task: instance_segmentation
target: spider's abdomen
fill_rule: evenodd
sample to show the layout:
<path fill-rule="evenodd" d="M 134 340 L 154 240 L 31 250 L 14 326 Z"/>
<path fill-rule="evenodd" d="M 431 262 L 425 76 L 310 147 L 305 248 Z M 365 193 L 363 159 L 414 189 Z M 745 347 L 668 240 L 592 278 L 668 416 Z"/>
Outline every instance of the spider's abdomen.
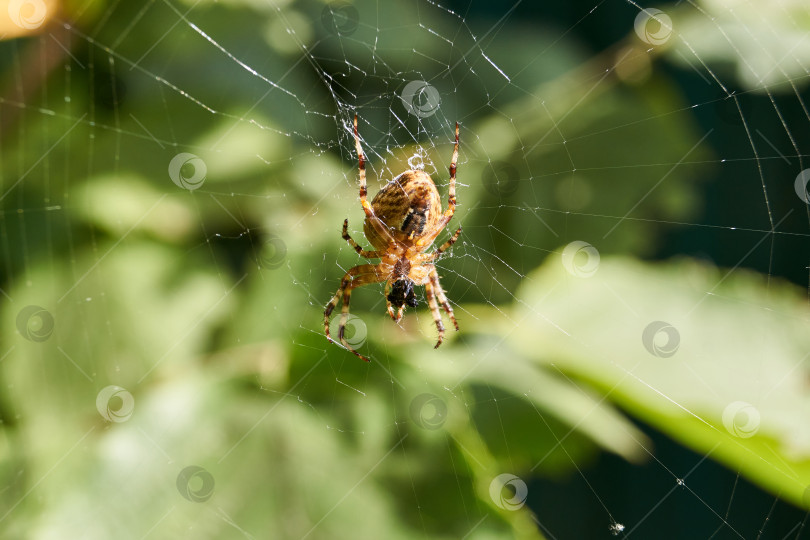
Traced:
<path fill-rule="evenodd" d="M 433 230 L 441 217 L 442 212 L 440 196 L 436 187 L 429 175 L 423 171 L 411 170 L 404 172 L 383 187 L 373 199 L 371 204 L 375 214 L 389 229 L 397 240 L 404 243 L 411 243 Z M 364 224 L 364 231 L 368 240 L 377 249 L 385 249 L 387 243 L 385 239 L 380 237 L 369 223 L 367 218 Z"/>

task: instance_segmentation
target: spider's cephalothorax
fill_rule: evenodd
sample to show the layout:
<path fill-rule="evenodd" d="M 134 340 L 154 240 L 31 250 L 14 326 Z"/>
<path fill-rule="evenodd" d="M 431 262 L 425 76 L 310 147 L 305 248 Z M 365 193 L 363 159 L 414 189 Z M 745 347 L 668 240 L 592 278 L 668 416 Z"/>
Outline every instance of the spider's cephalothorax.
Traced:
<path fill-rule="evenodd" d="M 409 170 L 402 173 L 381 189 L 370 204 L 367 200 L 365 161 L 357 129 L 357 116 L 354 120 L 354 137 L 359 160 L 360 199 L 365 215 L 364 232 L 374 251 L 363 250 L 348 234 L 348 219 L 344 220 L 342 237 L 364 258 L 381 260 L 378 264 L 364 264 L 353 267 L 343 277 L 340 287 L 325 309 L 324 320 L 326 337 L 330 340 L 329 317 L 341 298 L 343 303 L 338 334 L 339 343 L 363 360 L 367 360 L 350 346 L 344 336 L 352 289 L 371 283 L 385 282 L 385 294 L 388 312 L 395 321 L 400 321 L 406 306 L 417 307 L 414 286 L 425 286 L 427 301 L 438 330 L 437 348 L 442 343 L 445 331 L 438 305 L 440 302 L 457 331 L 459 329 L 453 311 L 440 284 L 434 261 L 458 239 L 461 232 L 460 227 L 451 238 L 431 253 L 425 253 L 453 216 L 456 204 L 455 188 L 458 153 L 458 123 L 455 127 L 455 143 L 450 168 L 449 198 L 447 210 L 442 211 L 438 190 L 428 174 L 419 170 Z"/>

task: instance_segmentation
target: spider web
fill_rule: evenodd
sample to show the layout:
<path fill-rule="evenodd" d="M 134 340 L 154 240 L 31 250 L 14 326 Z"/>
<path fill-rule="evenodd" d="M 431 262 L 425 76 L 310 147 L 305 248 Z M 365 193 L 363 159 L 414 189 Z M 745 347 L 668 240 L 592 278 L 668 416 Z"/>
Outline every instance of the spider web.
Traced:
<path fill-rule="evenodd" d="M 509 364 L 503 342 L 524 325 L 514 308 L 545 313 L 524 288 L 542 279 L 534 271 L 552 257 L 576 280 L 600 272 L 611 255 L 661 261 L 683 254 L 733 273 L 749 268 L 774 281 L 784 278 L 810 291 L 808 268 L 808 73 L 807 6 L 776 1 L 764 15 L 747 2 L 679 2 L 651 8 L 633 1 L 603 0 L 548 7 L 420 0 L 385 3 L 153 0 L 137 4 L 85 2 L 56 15 L 54 2 L 8 3 L 26 11 L 8 28 L 31 37 L 2 43 L 6 86 L 1 102 L 4 174 L 0 184 L 4 293 L 12 317 L 28 342 L 45 341 L 64 364 L 62 371 L 116 406 L 98 409 L 110 427 L 127 420 L 146 389 L 199 356 L 251 358 L 235 370 L 279 402 L 247 422 L 205 469 L 182 462 L 157 409 L 136 431 L 179 469 L 184 499 L 206 501 L 212 490 L 253 489 L 249 477 L 230 479 L 207 472 L 263 439 L 259 435 L 280 403 L 293 402 L 324 430 L 345 435 L 358 447 L 394 433 L 386 454 L 375 456 L 358 482 L 335 486 L 334 507 L 305 521 L 304 537 L 318 537 L 332 515 L 387 458 L 407 468 L 410 516 L 424 536 L 435 536 L 436 507 L 422 488 L 406 425 L 416 423 L 427 432 L 442 434 L 448 409 L 475 410 L 483 440 L 493 443 L 494 468 L 482 463 L 492 499 L 485 503 L 509 516 L 524 514 L 546 538 L 594 537 L 801 538 L 807 515 L 786 500 L 754 487 L 744 476 L 715 464 L 713 450 L 695 453 L 671 442 L 642 418 L 622 427 L 635 442 L 627 452 L 578 451 L 595 445 L 575 431 L 592 410 L 563 420 L 485 380 L 490 356 Z M 387 318 L 381 284 L 354 290 L 347 340 L 372 361 L 367 366 L 322 336 L 321 312 L 345 272 L 362 261 L 340 237 L 341 219 L 348 217 L 350 234 L 365 248 L 351 120 L 357 113 L 371 195 L 406 168 L 426 170 L 446 201 L 454 123 L 461 124 L 456 213 L 437 246 L 461 224 L 465 233 L 436 266 L 462 330 L 433 352 L 436 330 L 423 295 L 398 325 Z M 120 272 L 138 288 L 133 266 L 157 273 L 156 259 L 174 270 L 155 281 L 182 291 L 173 316 L 190 318 L 169 329 L 132 320 L 133 336 L 153 332 L 155 343 L 141 353 L 111 322 L 123 301 L 112 283 Z M 38 433 L 54 429 L 65 442 L 22 487 L 9 466 L 7 524 L 50 480 L 82 470 L 71 455 L 94 430 L 72 414 L 65 427 L 37 424 Z M 677 353 L 678 328 L 650 318 L 639 341 L 660 359 Z M 515 416 L 551 440 L 549 452 L 527 463 L 519 450 L 523 440 L 512 431 Z M 289 380 L 258 370 L 264 341 L 289 352 Z M 706 415 L 665 391 L 643 371 L 624 369 L 627 375 L 700 422 Z M 581 397 L 594 396 L 587 379 L 549 359 L 551 375 Z M 181 250 L 178 255 L 125 252 L 142 234 Z M 55 506 L 28 522 L 44 538 L 71 505 Z M 194 527 L 171 508 L 133 537 L 170 527 Z M 551 315 L 545 322 L 589 349 L 599 342 Z M 731 430 L 749 428 L 758 409 L 744 402 L 731 412 Z M 248 536 L 262 536 L 218 506 L 211 518 Z M 495 518 L 479 518 L 469 501 L 467 537 L 486 534 Z M 7 342 L 0 354 L 16 365 L 42 354 Z M 469 472 L 454 460 L 441 479 L 466 486 Z M 440 387 L 424 362 L 457 366 Z M 136 468 L 111 474 L 127 480 L 129 496 L 139 493 Z M 52 332 L 54 322 L 70 319 L 79 341 Z M 467 339 L 487 325 L 498 325 L 496 341 Z M 463 456 L 469 444 L 448 431 L 446 444 Z M 616 292 L 613 303 L 640 310 L 632 299 Z M 364 423 L 349 414 L 354 406 L 371 419 Z M 749 424 L 736 425 L 738 411 L 748 412 Z M 132 202 L 106 207 L 105 197 Z M 714 287 L 700 285 L 701 296 L 715 295 Z M 192 402 L 191 382 L 180 396 Z M 378 403 L 390 416 L 374 418 Z M 92 224 L 77 233 L 76 220 Z M 768 464 L 784 468 L 777 454 Z M 41 3 L 47 23 L 37 20 Z"/>

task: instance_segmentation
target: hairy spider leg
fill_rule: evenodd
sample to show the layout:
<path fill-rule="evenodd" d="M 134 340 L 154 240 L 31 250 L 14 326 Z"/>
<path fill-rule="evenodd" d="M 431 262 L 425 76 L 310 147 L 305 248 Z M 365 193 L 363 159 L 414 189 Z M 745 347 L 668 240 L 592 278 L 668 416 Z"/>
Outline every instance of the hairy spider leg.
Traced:
<path fill-rule="evenodd" d="M 437 303 L 432 280 L 425 284 L 425 289 L 427 300 L 430 310 L 438 331 L 438 340 L 434 348 L 438 348 L 443 341 L 445 330 Z"/>
<path fill-rule="evenodd" d="M 384 297 L 386 301 L 387 310 L 389 314 L 394 321 L 398 321 L 391 302 L 388 298 L 391 289 L 391 285 L 392 281 L 390 279 L 386 281 L 384 291 Z"/>
<path fill-rule="evenodd" d="M 445 212 L 444 216 L 447 222 L 449 222 L 455 210 L 456 202 L 456 195 L 455 191 L 456 187 L 456 173 L 459 150 L 459 127 L 456 121 L 455 128 L 455 138 L 454 149 L 449 170 L 450 175 L 449 192 L 448 207 Z"/>
<path fill-rule="evenodd" d="M 454 214 L 457 202 L 456 197 L 456 173 L 459 150 L 459 127 L 457 122 L 455 128 L 455 140 L 454 149 L 449 170 L 450 176 L 448 202 L 448 206 L 438 224 L 434 233 L 421 239 L 417 243 L 418 246 L 429 246 L 446 226 L 449 222 Z M 460 234 L 460 228 L 455 235 Z"/>
<path fill-rule="evenodd" d="M 366 250 L 359 246 L 356 241 L 352 238 L 348 232 L 348 219 L 345 219 L 344 221 L 342 233 L 342 238 L 348 242 L 350 246 L 354 248 L 357 253 L 361 256 L 368 259 L 375 258 L 380 258 L 382 252 L 378 251 L 372 251 Z"/>
<path fill-rule="evenodd" d="M 362 207 L 369 222 L 378 234 L 390 244 L 396 244 L 396 242 L 388 229 L 382 221 L 375 214 L 372 206 L 367 200 L 367 188 L 365 168 L 365 157 L 360 142 L 357 126 L 357 116 L 355 113 L 353 124 L 353 130 L 355 141 L 356 151 L 358 155 L 359 165 L 359 194 Z"/>
<path fill-rule="evenodd" d="M 459 238 L 462 232 L 462 228 L 460 225 L 453 236 L 433 252 L 426 254 L 420 254 L 419 264 L 426 264 L 431 263 L 438 259 L 440 255 L 452 246 Z"/>
<path fill-rule="evenodd" d="M 454 326 L 456 331 L 459 331 L 459 326 L 455 318 L 453 309 L 452 309 L 441 285 L 439 277 L 435 267 L 433 267 L 430 272 L 429 276 L 432 284 L 436 291 L 436 295 Z"/>
<path fill-rule="evenodd" d="M 331 342 L 335 342 L 331 337 L 329 328 L 330 324 L 329 318 L 332 312 L 337 305 L 342 295 L 342 308 L 338 333 L 338 338 L 341 344 L 348 350 L 363 360 L 368 362 L 369 360 L 352 348 L 346 340 L 344 335 L 346 323 L 348 318 L 350 299 L 352 289 L 368 284 L 380 282 L 386 278 L 380 276 L 377 270 L 377 265 L 366 264 L 356 266 L 350 269 L 344 276 L 341 281 L 341 285 L 326 307 L 324 314 L 324 326 L 327 339 Z"/>

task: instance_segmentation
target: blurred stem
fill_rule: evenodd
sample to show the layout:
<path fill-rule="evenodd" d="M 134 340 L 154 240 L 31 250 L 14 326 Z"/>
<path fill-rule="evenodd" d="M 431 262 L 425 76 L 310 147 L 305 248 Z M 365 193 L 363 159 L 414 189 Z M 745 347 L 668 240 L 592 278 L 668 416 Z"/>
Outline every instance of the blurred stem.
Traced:
<path fill-rule="evenodd" d="M 472 418 L 466 413 L 451 425 L 448 430 L 473 476 L 475 488 L 479 500 L 484 502 L 511 526 L 515 538 L 529 540 L 546 540 L 540 532 L 528 507 L 524 506 L 520 510 L 512 511 L 504 509 L 495 504 L 490 495 L 490 485 L 493 479 L 500 474 L 508 471 L 501 470 L 496 459 L 491 455 L 478 431 L 474 428 Z"/>

